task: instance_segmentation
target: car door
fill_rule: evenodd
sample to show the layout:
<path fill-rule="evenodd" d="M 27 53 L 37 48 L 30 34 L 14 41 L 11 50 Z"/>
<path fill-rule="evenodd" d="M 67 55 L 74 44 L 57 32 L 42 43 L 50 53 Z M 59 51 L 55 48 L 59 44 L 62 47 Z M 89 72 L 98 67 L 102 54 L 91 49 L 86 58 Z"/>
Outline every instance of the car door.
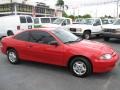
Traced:
<path fill-rule="evenodd" d="M 100 19 L 96 19 L 93 25 L 93 29 L 92 29 L 94 33 L 98 33 L 102 31 L 102 27 Z"/>
<path fill-rule="evenodd" d="M 56 39 L 51 35 L 47 32 L 43 31 L 35 30 L 34 31 L 30 31 L 30 38 L 31 36 L 30 41 L 28 44 L 29 50 L 29 55 L 31 59 L 38 62 L 42 62 L 47 63 L 54 64 L 58 65 L 62 63 L 63 53 L 63 47 L 61 45 L 57 46 L 52 45 L 48 44 L 52 41 L 56 41 Z"/>
<path fill-rule="evenodd" d="M 14 40 L 15 43 L 16 41 L 15 46 L 20 59 L 27 60 L 29 60 L 29 57 L 28 52 L 29 48 L 27 48 L 27 42 L 29 42 L 29 31 L 24 31 L 26 32 L 23 32 L 19 34 L 16 35 L 13 40 Z"/>

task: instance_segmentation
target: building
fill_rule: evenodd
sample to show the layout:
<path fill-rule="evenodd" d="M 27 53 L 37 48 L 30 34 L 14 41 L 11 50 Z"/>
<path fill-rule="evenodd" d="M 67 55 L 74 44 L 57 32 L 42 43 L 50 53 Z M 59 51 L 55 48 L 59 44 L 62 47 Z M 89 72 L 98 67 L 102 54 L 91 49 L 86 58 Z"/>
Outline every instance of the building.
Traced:
<path fill-rule="evenodd" d="M 15 15 L 30 15 L 38 17 L 52 17 L 57 16 L 61 17 L 62 13 L 61 15 L 62 11 L 53 9 L 48 6 L 44 3 L 38 3 L 36 6 L 27 4 L 20 3 L 16 2 L 18 3 L 14 2 L 13 3 L 7 2 L 9 3 L 3 2 L 5 3 L 0 4 L 0 16 Z"/>

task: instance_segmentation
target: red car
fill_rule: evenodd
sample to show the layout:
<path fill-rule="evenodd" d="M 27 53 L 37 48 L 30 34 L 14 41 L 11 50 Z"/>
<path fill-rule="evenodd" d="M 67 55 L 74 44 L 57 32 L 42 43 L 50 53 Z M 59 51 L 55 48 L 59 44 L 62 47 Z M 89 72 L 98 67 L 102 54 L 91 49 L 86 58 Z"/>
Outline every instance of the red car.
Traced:
<path fill-rule="evenodd" d="M 57 65 L 61 66 L 68 67 L 73 74 L 74 75 L 78 77 L 84 77 L 89 75 L 94 72 L 95 73 L 107 72 L 112 70 L 118 60 L 118 54 L 110 47 L 104 44 L 98 42 L 86 40 L 81 39 L 69 32 L 60 28 L 58 29 L 52 29 L 46 28 L 48 29 L 42 29 L 42 28 L 38 30 L 27 30 L 19 33 L 15 35 L 3 38 L 1 42 L 2 44 L 2 52 L 7 55 L 9 62 L 13 64 L 17 64 L 20 61 L 25 60 L 39 62 Z"/>

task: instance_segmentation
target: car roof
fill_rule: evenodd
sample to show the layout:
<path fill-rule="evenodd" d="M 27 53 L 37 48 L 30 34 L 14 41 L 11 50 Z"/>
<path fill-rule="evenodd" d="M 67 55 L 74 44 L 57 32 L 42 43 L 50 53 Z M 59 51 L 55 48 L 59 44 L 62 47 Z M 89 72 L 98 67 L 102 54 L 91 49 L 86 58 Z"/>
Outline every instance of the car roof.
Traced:
<path fill-rule="evenodd" d="M 22 30 L 17 31 L 15 34 L 15 35 L 26 31 L 32 31 L 36 30 L 45 31 L 50 31 L 58 29 L 56 28 L 36 28 L 34 29 Z"/>

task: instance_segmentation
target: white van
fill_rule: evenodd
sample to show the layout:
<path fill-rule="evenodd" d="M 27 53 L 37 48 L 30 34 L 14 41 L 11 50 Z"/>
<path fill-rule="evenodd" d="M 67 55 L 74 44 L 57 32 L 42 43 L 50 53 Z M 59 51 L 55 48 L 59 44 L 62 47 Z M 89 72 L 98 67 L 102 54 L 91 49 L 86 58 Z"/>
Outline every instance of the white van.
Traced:
<path fill-rule="evenodd" d="M 12 15 L 10 16 L 6 16 L 0 17 L 0 38 L 4 37 L 5 36 L 13 35 L 14 34 L 19 30 L 23 30 L 32 29 L 34 24 L 33 19 L 31 16 L 27 15 Z"/>
<path fill-rule="evenodd" d="M 60 26 L 65 27 L 67 25 L 71 25 L 72 23 L 72 19 L 63 17 L 61 17 L 57 19 L 53 22 L 54 23 L 42 25 L 42 27 L 49 28 L 53 28 L 62 27 Z"/>
<path fill-rule="evenodd" d="M 34 28 L 38 28 L 45 24 L 52 23 L 54 23 L 52 22 L 58 18 L 56 17 L 35 17 L 34 20 Z"/>

